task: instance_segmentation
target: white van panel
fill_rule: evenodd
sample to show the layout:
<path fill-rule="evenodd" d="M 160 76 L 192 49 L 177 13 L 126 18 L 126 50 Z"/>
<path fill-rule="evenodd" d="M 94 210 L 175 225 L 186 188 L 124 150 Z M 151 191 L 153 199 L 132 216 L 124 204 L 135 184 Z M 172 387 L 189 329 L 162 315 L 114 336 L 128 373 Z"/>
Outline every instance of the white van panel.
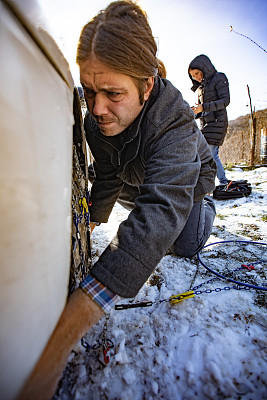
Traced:
<path fill-rule="evenodd" d="M 0 381 L 0 399 L 9 400 L 15 399 L 42 352 L 63 310 L 67 296 L 70 264 L 72 158 L 73 90 L 60 75 L 30 35 L 9 8 L 1 3 L 0 18 L 0 193 L 0 357 L 1 376 Z"/>

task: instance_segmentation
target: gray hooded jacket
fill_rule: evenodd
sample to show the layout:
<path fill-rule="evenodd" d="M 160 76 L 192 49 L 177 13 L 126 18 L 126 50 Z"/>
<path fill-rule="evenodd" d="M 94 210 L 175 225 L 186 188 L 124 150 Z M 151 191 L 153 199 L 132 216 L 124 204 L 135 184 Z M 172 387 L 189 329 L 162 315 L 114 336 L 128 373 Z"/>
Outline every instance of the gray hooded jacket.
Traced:
<path fill-rule="evenodd" d="M 229 84 L 227 78 L 224 73 L 217 72 L 215 68 L 208 57 L 202 54 L 193 59 L 190 64 L 188 70 L 189 76 L 193 83 L 192 89 L 194 92 L 198 90 L 198 102 L 203 104 L 203 112 L 195 117 L 200 119 L 200 128 L 206 139 L 209 144 L 218 146 L 222 145 L 225 136 L 227 131 L 228 121 L 226 108 L 230 102 Z M 203 81 L 199 82 L 193 79 L 189 72 L 190 69 L 200 69 L 203 73 Z"/>
<path fill-rule="evenodd" d="M 192 110 L 183 99 L 181 94 L 168 80 L 157 78 L 150 97 L 139 116 L 129 129 L 114 137 L 103 136 L 89 113 L 85 119 L 85 127 L 87 140 L 95 160 L 94 165 L 96 177 L 91 189 L 91 221 L 106 222 L 125 184 L 135 187 L 138 194 L 135 200 L 135 207 L 130 213 L 126 221 L 121 223 L 117 234 L 91 270 L 92 275 L 114 292 L 124 297 L 134 297 L 148 278 L 160 260 L 180 234 L 188 218 L 194 202 L 202 200 L 205 195 L 213 190 L 216 171 L 216 167 L 205 139 L 197 127 Z"/>

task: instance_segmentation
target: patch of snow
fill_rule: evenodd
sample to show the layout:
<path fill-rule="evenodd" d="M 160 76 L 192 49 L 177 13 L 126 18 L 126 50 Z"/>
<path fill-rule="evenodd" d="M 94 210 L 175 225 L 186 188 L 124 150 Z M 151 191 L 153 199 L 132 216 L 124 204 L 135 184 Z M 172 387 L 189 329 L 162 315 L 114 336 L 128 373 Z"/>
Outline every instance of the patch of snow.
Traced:
<path fill-rule="evenodd" d="M 98 399 L 119 400 L 150 400 L 154 399 L 175 400 L 209 399 L 250 400 L 262 400 L 267 398 L 267 390 L 266 291 L 224 289 L 234 285 L 229 282 L 219 279 L 204 285 L 197 289 L 203 293 L 172 305 L 168 302 L 157 302 L 186 291 L 215 277 L 197 261 L 197 257 L 190 259 L 183 259 L 167 254 L 156 267 L 154 281 L 148 280 L 133 301 L 153 301 L 152 307 L 112 311 L 107 328 L 107 337 L 113 341 L 114 345 L 110 352 L 110 363 L 106 366 L 100 361 L 102 349 L 86 351 L 79 343 L 75 348 L 75 352 L 70 355 L 68 364 L 64 372 L 55 400 L 94 400 Z M 252 185 L 252 194 L 248 197 L 234 200 L 216 201 L 217 214 L 212 234 L 207 243 L 226 241 L 254 241 L 266 243 L 267 187 L 266 179 L 267 168 L 263 167 L 250 171 L 243 171 L 240 167 L 226 173 L 232 180 L 247 179 Z M 207 256 L 203 251 L 203 257 L 209 266 L 223 273 L 232 268 L 233 259 L 239 266 L 242 258 L 249 258 L 255 247 L 253 244 L 240 248 L 240 243 L 230 242 L 224 246 L 207 248 Z M 94 263 L 113 237 L 120 222 L 126 218 L 129 213 L 117 204 L 113 211 L 109 222 L 95 229 L 92 236 Z M 264 260 L 248 273 L 247 278 L 266 282 L 266 251 Z M 105 318 L 87 332 L 86 341 L 92 345 L 96 343 L 103 330 Z M 205 290 L 218 288 L 217 292 L 206 293 Z M 256 255 L 256 260 L 264 252 L 261 248 Z M 226 255 L 221 255 L 223 248 Z M 126 299 L 121 302 L 130 302 Z"/>

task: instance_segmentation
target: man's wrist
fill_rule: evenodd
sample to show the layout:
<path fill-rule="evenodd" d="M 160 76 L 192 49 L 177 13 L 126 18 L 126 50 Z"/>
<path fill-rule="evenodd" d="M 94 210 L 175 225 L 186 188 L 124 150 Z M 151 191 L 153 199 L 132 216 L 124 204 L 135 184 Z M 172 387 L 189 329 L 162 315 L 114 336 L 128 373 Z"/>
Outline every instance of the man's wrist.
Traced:
<path fill-rule="evenodd" d="M 87 274 L 87 277 L 80 283 L 80 287 L 86 295 L 98 305 L 104 312 L 108 313 L 114 308 L 115 304 L 121 300 L 121 298 L 92 276 Z"/>

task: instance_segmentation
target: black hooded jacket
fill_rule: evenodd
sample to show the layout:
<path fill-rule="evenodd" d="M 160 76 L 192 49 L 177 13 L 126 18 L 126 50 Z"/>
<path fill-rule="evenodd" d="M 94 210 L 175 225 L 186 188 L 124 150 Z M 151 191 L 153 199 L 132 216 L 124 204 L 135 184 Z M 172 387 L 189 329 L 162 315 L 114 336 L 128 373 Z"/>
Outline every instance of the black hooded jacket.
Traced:
<path fill-rule="evenodd" d="M 200 118 L 200 128 L 206 139 L 209 144 L 218 146 L 222 145 L 225 135 L 227 131 L 228 121 L 226 108 L 230 102 L 229 84 L 226 75 L 217 71 L 207 56 L 202 54 L 193 59 L 189 65 L 188 71 L 189 76 L 193 83 L 192 91 L 197 91 L 198 95 L 198 102 L 203 105 L 203 113 L 197 114 L 196 118 Z M 200 69 L 203 73 L 203 79 L 201 83 L 193 79 L 189 72 L 190 69 Z"/>

